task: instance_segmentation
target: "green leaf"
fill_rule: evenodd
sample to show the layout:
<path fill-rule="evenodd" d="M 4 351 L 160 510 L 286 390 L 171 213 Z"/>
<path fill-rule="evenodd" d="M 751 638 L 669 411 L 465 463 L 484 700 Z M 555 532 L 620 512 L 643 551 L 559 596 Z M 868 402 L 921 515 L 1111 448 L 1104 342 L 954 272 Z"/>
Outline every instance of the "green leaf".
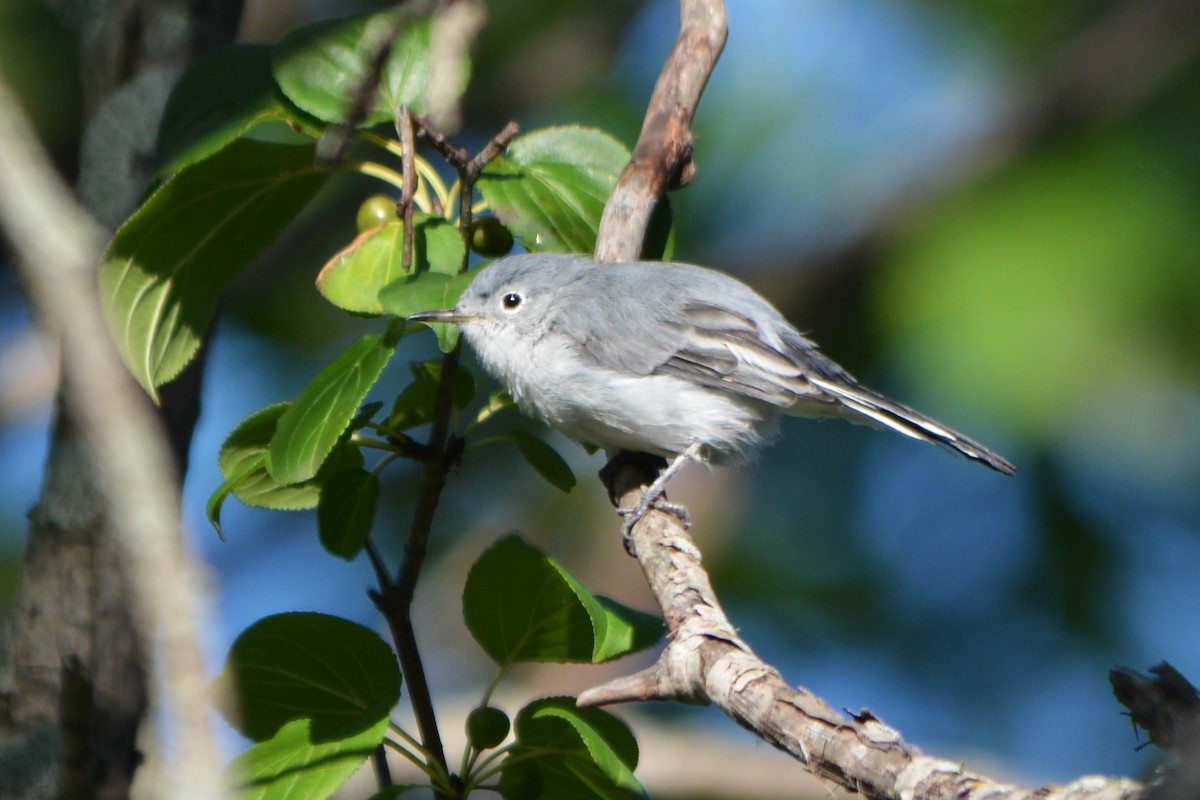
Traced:
<path fill-rule="evenodd" d="M 407 274 L 403 268 L 403 222 L 397 220 L 361 233 L 345 248 L 328 261 L 317 277 L 317 288 L 326 299 L 337 307 L 355 313 L 382 314 L 385 310 L 379 298 L 380 290 L 398 280 L 426 270 L 454 276 L 462 266 L 465 248 L 456 227 L 445 219 L 421 214 L 414 221 L 413 267 Z"/>
<path fill-rule="evenodd" d="M 223 710 L 231 723 L 248 738 L 260 742 L 273 738 L 289 721 L 310 720 L 309 734 L 313 742 L 327 742 L 354 736 L 385 722 L 400 696 L 401 678 L 394 652 L 380 637 L 368 628 L 338 617 L 310 612 L 291 612 L 262 618 L 241 633 L 231 647 L 220 681 L 226 682 L 237 708 Z"/>
<path fill-rule="evenodd" d="M 414 379 L 398 396 L 386 424 L 391 430 L 402 431 L 427 423 L 432 420 L 437 391 L 442 375 L 442 363 L 438 361 L 428 361 L 410 366 Z M 458 367 L 454 389 L 453 406 L 457 411 L 465 408 L 473 399 L 475 391 L 475 381 L 473 376 L 466 368 Z"/>
<path fill-rule="evenodd" d="M 476 185 L 497 216 L 527 250 L 590 253 L 594 248 L 603 208 L 630 156 L 629 149 L 608 134 L 597 129 L 571 126 L 537 129 L 514 139 L 505 155 L 486 166 Z M 661 212 L 646 253 L 665 247 L 668 237 L 661 232 L 662 214 L 666 214 L 665 225 L 670 226 L 669 212 Z"/>
<path fill-rule="evenodd" d="M 577 580 L 552 559 L 513 535 L 502 539 L 480 557 L 470 571 L 464 591 L 464 619 L 473 636 L 493 660 L 503 668 L 521 661 L 594 663 L 623 655 L 658 641 L 646 637 L 648 615 L 632 612 L 611 601 L 604 601 L 587 591 Z M 608 632 L 614 624 L 619 630 Z"/>
<path fill-rule="evenodd" d="M 268 45 L 239 44 L 216 49 L 197 60 L 184 74 L 171 92 L 159 128 L 155 154 L 159 175 L 166 175 L 210 156 L 259 123 L 270 120 L 288 120 L 291 115 L 281 99 L 270 70 L 272 48 Z"/>
<path fill-rule="evenodd" d="M 515 443 L 524 459 L 550 484 L 564 492 L 569 492 L 576 484 L 576 479 L 572 470 L 559 453 L 539 437 L 524 430 L 515 429 L 500 437 Z"/>
<path fill-rule="evenodd" d="M 654 615 L 631 608 L 603 595 L 595 595 L 605 613 L 605 624 L 597 627 L 603 630 L 603 635 L 598 638 L 593 654 L 593 661 L 598 663 L 621 657 L 652 646 L 662 639 L 665 629 L 662 619 Z"/>
<path fill-rule="evenodd" d="M 275 48 L 273 63 L 274 76 L 284 94 L 299 108 L 325 122 L 341 122 L 346 120 L 366 76 L 370 73 L 375 54 L 407 14 L 402 10 L 388 9 L 341 19 L 320 21 L 300 28 L 286 36 Z M 430 22 L 424 19 L 412 21 L 396 36 L 382 73 L 380 85 L 363 125 L 368 126 L 393 120 L 401 105 L 407 104 L 418 114 L 424 113 L 429 72 Z"/>
<path fill-rule="evenodd" d="M 266 469 L 267 448 L 276 431 L 278 422 L 290 404 L 280 403 L 263 408 L 246 418 L 231 431 L 222 445 L 218 455 L 218 463 L 225 480 L 209 499 L 207 511 L 210 522 L 220 531 L 219 514 L 225 499 L 231 493 L 250 506 L 279 510 L 299 510 L 317 506 L 322 487 L 332 475 L 343 469 L 362 467 L 363 458 L 359 448 L 344 441 L 337 446 L 318 474 L 311 479 L 297 484 L 285 485 L 274 479 Z"/>
<path fill-rule="evenodd" d="M 383 288 L 379 293 L 379 300 L 386 313 L 404 318 L 421 311 L 436 310 L 452 307 L 476 275 L 476 269 L 472 271 L 451 276 L 434 272 L 423 272 L 394 281 Z M 458 326 L 450 324 L 432 323 L 427 326 L 433 329 L 442 352 L 449 352 L 458 343 L 459 331 Z"/>
<path fill-rule="evenodd" d="M 195 356 L 224 288 L 235 275 L 277 237 L 325 182 L 326 175 L 313 166 L 313 148 L 237 140 L 206 160 L 187 167 L 168 179 L 118 230 L 104 254 L 99 277 L 101 296 L 108 322 L 121 355 L 135 377 L 154 396 L 157 387 L 175 377 Z"/>
<path fill-rule="evenodd" d="M 286 724 L 272 737 L 251 747 L 239 755 L 230 765 L 231 783 L 239 786 L 238 800 L 325 800 L 348 780 L 384 738 L 388 728 L 387 720 L 383 719 L 359 733 L 339 739 L 323 740 L 313 737 L 311 720 L 297 719 Z"/>
<path fill-rule="evenodd" d="M 646 792 L 633 773 L 638 761 L 637 743 L 627 726 L 612 714 L 597 708 L 578 708 L 571 697 L 551 697 L 532 702 L 518 713 L 514 728 L 518 744 L 511 756 L 522 756 L 521 762 L 533 764 L 542 777 L 540 798 L 582 800 L 592 798 L 611 800 L 646 797 Z M 509 769 L 506 764 L 500 788 L 504 795 Z"/>
<path fill-rule="evenodd" d="M 267 470 L 276 481 L 285 484 L 298 483 L 312 478 L 326 461 L 335 444 L 353 420 L 355 411 L 395 353 L 395 342 L 381 335 L 370 335 L 362 338 L 337 357 L 316 376 L 282 415 L 268 449 Z"/>
<path fill-rule="evenodd" d="M 375 474 L 359 468 L 343 470 L 336 473 L 326 482 L 321 491 L 317 517 L 320 540 L 325 549 L 334 555 L 349 561 L 356 557 L 366 541 L 373 523 L 380 490 L 380 482 Z"/>

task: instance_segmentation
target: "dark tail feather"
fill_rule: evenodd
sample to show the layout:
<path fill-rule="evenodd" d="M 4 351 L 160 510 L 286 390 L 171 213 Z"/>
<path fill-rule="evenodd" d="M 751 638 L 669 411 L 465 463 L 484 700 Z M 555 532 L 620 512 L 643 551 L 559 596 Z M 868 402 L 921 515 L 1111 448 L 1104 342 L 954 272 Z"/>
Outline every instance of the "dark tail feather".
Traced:
<path fill-rule="evenodd" d="M 807 375 L 806 379 L 837 399 L 846 407 L 879 424 L 913 438 L 946 446 L 967 458 L 982 463 L 999 472 L 1009 475 L 1015 474 L 1016 466 L 998 454 L 966 436 L 923 415 L 910 408 L 862 387 L 838 383 Z"/>

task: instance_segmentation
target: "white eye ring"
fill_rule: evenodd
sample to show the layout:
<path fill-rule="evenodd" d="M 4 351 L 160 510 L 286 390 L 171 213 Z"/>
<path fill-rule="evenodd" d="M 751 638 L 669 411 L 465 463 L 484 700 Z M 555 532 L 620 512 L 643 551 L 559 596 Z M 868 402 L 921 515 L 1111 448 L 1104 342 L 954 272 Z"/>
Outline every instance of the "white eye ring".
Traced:
<path fill-rule="evenodd" d="M 518 293 L 514 292 L 510 292 L 503 295 L 501 299 L 501 304 L 503 309 L 510 312 L 517 310 L 523 301 L 523 297 Z"/>

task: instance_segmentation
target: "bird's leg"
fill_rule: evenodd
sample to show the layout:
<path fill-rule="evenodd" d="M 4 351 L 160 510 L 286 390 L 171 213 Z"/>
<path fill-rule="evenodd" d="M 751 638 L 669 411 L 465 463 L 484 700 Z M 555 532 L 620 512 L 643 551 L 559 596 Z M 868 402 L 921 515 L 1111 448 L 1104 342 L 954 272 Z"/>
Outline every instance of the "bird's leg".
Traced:
<path fill-rule="evenodd" d="M 628 546 L 633 527 L 640 521 L 651 508 L 674 514 L 680 518 L 685 528 L 690 527 L 691 521 L 687 509 L 681 504 L 667 502 L 665 498 L 666 484 L 688 460 L 698 460 L 701 446 L 700 442 L 695 442 L 683 452 L 677 455 L 647 488 L 638 504 L 631 508 L 619 508 L 618 512 L 624 519 L 621 529 L 623 538 Z"/>

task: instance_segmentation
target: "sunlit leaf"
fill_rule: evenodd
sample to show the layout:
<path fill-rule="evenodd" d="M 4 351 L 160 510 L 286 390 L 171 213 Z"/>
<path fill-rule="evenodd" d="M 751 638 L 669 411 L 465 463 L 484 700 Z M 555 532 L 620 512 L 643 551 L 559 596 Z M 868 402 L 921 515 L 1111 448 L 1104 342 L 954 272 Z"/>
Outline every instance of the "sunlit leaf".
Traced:
<path fill-rule="evenodd" d="M 357 99 L 365 78 L 371 71 L 375 55 L 399 24 L 402 29 L 394 40 L 382 73 L 379 89 L 363 123 L 368 126 L 393 120 L 401 105 L 408 104 L 416 113 L 424 113 L 427 103 L 425 95 L 428 86 L 430 25 L 428 19 L 414 19 L 406 10 L 388 9 L 341 19 L 320 21 L 300 28 L 287 35 L 275 48 L 273 63 L 274 76 L 285 95 L 299 108 L 326 122 L 344 122 Z"/>
<path fill-rule="evenodd" d="M 338 440 L 354 418 L 355 412 L 394 354 L 395 342 L 384 336 L 371 335 L 361 338 L 323 369 L 309 384 L 279 418 L 277 428 L 268 448 L 267 470 L 274 479 L 283 484 L 298 483 L 312 478 L 326 461 Z"/>
<path fill-rule="evenodd" d="M 456 275 L 461 266 L 466 249 L 456 227 L 443 218 L 421 215 L 414 220 L 413 267 L 406 273 L 403 268 L 403 223 L 399 220 L 362 232 L 346 247 L 331 258 L 318 275 L 317 286 L 322 295 L 339 308 L 356 313 L 383 314 L 385 309 L 379 298 L 380 290 L 399 279 L 427 270 L 448 275 Z"/>
<path fill-rule="evenodd" d="M 211 157 L 187 167 L 168 179 L 118 230 L 104 254 L 99 277 L 104 311 L 121 355 L 138 381 L 150 392 L 176 376 L 196 354 L 225 287 L 236 274 L 278 236 L 325 181 L 325 174 L 313 166 L 313 147 L 276 145 L 239 139 Z"/>
<path fill-rule="evenodd" d="M 317 506 L 322 486 L 331 475 L 343 469 L 361 467 L 363 463 L 361 449 L 347 442 L 338 443 L 317 476 L 299 483 L 284 485 L 271 476 L 266 467 L 267 450 L 280 418 L 289 404 L 280 403 L 259 410 L 237 425 L 227 437 L 218 454 L 218 463 L 224 478 L 222 485 L 210 496 L 207 506 L 208 520 L 221 532 L 220 513 L 224 502 L 230 493 L 249 506 L 278 510 L 300 510 Z"/>
<path fill-rule="evenodd" d="M 560 126 L 533 130 L 514 139 L 504 156 L 496 159 L 486 167 L 477 185 L 496 215 L 526 249 L 534 251 L 593 253 L 604 206 L 630 156 L 628 149 L 609 134 L 597 129 L 574 126 Z M 669 251 L 673 240 L 670 211 L 665 199 L 653 216 L 644 251 L 645 258 L 660 258 Z"/>
<path fill-rule="evenodd" d="M 319 739 L 313 736 L 311 719 L 297 719 L 286 724 L 272 737 L 249 748 L 238 756 L 230 765 L 231 783 L 239 787 L 237 800 L 325 800 L 348 780 L 384 738 L 388 728 L 387 720 L 383 719 L 359 733 L 336 739 Z"/>

